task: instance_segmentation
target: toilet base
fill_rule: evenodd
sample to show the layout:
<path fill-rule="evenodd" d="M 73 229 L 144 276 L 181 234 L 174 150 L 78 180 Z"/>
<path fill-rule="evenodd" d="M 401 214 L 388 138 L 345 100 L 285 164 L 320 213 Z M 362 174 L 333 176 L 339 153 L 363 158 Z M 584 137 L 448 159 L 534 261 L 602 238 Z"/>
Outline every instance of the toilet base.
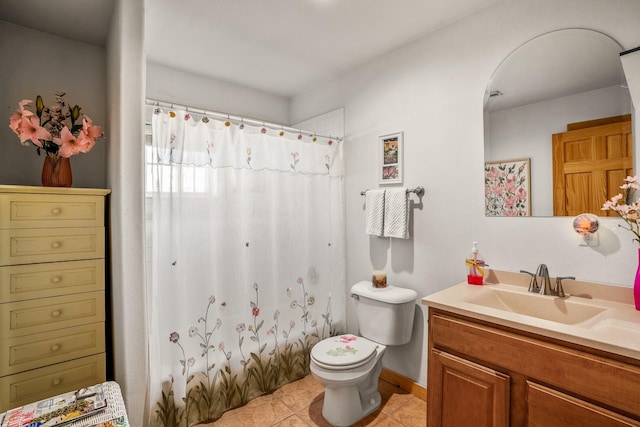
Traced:
<path fill-rule="evenodd" d="M 382 359 L 380 356 L 368 376 L 361 382 L 347 386 L 343 384 L 337 387 L 325 382 L 325 393 L 322 414 L 326 421 L 334 426 L 341 427 L 349 426 L 367 416 L 378 409 L 381 404 L 381 396 L 378 390 L 378 382 L 380 374 L 382 370 Z"/>
<path fill-rule="evenodd" d="M 381 397 L 380 392 L 376 391 L 366 399 L 360 399 L 359 393 L 357 387 L 348 387 L 346 388 L 331 389 L 327 388 L 325 392 L 324 402 L 322 412 L 323 418 L 332 425 L 338 427 L 343 427 L 350 426 L 373 412 L 379 408 L 381 403 Z"/>

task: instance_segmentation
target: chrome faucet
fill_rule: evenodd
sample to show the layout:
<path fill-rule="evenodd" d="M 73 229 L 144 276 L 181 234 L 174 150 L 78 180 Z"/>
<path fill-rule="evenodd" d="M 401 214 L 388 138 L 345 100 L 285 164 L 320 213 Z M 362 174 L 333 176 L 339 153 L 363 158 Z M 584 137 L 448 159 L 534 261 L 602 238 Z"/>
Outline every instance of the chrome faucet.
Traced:
<path fill-rule="evenodd" d="M 540 284 L 539 294 L 544 295 L 553 295 L 553 289 L 552 289 L 549 275 L 547 266 L 544 264 L 539 264 L 536 274 L 537 277 L 540 278 L 541 283 Z"/>
<path fill-rule="evenodd" d="M 547 266 L 544 264 L 540 264 L 535 274 L 522 270 L 519 271 L 531 276 L 528 292 L 534 293 L 538 293 L 542 295 L 549 295 L 551 296 L 566 297 L 562 286 L 562 279 L 568 279 L 575 280 L 575 277 L 569 276 L 561 277 L 557 277 L 554 288 L 551 285 L 551 281 L 549 275 Z"/>

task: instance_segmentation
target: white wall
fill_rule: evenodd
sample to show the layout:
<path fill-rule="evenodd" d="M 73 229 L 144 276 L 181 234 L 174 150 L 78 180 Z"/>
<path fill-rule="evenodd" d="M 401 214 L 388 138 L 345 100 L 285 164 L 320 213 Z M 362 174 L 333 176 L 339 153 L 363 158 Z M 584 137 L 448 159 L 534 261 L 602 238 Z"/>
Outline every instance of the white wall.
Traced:
<path fill-rule="evenodd" d="M 340 109 L 325 113 L 304 121 L 293 124 L 293 127 L 301 130 L 313 132 L 317 134 L 332 137 L 336 137 L 342 139 L 344 136 L 344 108 L 338 108 Z"/>
<path fill-rule="evenodd" d="M 152 99 L 205 109 L 223 113 L 284 124 L 288 123 L 289 102 L 287 98 L 282 97 L 197 75 L 173 68 L 153 63 L 148 63 L 146 74 L 146 97 Z"/>
<path fill-rule="evenodd" d="M 528 157 L 531 161 L 531 191 L 533 216 L 553 216 L 552 147 L 550 135 L 567 131 L 567 124 L 608 117 L 631 114 L 632 106 L 628 90 L 616 85 L 595 90 L 485 114 L 485 161 L 494 161 Z"/>
<path fill-rule="evenodd" d="M 144 92 L 144 0 L 116 0 L 107 46 L 108 64 L 108 91 L 109 131 L 112 137 L 108 154 L 108 185 L 113 190 L 110 198 L 111 268 L 111 278 L 113 322 L 113 352 L 115 368 L 115 379 L 121 386 L 131 426 L 145 426 L 145 412 L 148 407 L 146 400 L 148 370 L 144 262 L 144 223 L 143 218 L 144 174 L 144 135 L 143 126 Z"/>
<path fill-rule="evenodd" d="M 552 275 L 576 275 L 579 279 L 631 286 L 637 262 L 637 248 L 612 217 L 603 219 L 599 248 L 578 247 L 570 218 L 485 218 L 484 213 L 483 179 L 483 97 L 490 77 L 503 58 L 527 40 L 551 30 L 574 27 L 595 29 L 609 35 L 627 49 L 638 45 L 638 23 L 640 19 L 640 2 L 633 0 L 563 0 L 505 0 L 378 59 L 351 73 L 292 99 L 292 123 L 344 105 L 345 111 L 345 129 L 347 249 L 347 284 L 369 278 L 372 270 L 386 269 L 390 283 L 414 289 L 423 296 L 465 280 L 464 260 L 471 248 L 471 241 L 480 241 L 480 250 L 493 268 L 512 271 L 535 269 L 538 263 L 546 262 Z M 423 185 L 427 190 L 421 205 L 413 210 L 413 237 L 407 241 L 366 236 L 361 190 L 376 187 L 377 158 L 375 149 L 378 135 L 404 130 L 405 144 L 405 186 Z M 396 349 L 390 348 L 384 360 L 385 366 L 426 384 L 426 329 L 416 330 L 412 343 Z M 424 326 L 423 310 L 418 310 L 416 326 Z"/>
<path fill-rule="evenodd" d="M 25 147 L 21 145 L 18 138 L 8 127 L 9 117 L 18 107 L 18 102 L 24 99 L 35 100 L 37 95 L 41 95 L 47 107 L 55 103 L 55 93 L 59 91 L 66 92 L 65 100 L 73 105 L 79 105 L 84 113 L 105 130 L 106 122 L 106 54 L 104 49 L 6 22 L 0 21 L 0 75 L 0 105 L 4 106 L 0 129 L 0 184 L 41 185 L 41 175 L 44 155 L 37 156 L 35 146 Z M 110 139 L 109 133 L 105 131 L 106 139 L 99 140 L 90 153 L 71 156 L 73 187 L 104 188 L 106 181 L 106 147 Z"/>

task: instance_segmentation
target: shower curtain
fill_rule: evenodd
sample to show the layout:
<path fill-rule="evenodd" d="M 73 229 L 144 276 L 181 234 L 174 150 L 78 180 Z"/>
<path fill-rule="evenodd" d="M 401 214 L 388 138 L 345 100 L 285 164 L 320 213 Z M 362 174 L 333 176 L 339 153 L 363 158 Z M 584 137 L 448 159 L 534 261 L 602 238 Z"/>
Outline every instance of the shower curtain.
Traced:
<path fill-rule="evenodd" d="M 310 135 L 199 116 L 183 110 L 155 108 L 152 115 L 152 146 L 147 146 L 146 171 L 150 378 L 150 409 L 152 425 L 187 426 L 219 418 L 225 410 L 245 404 L 251 399 L 308 374 L 310 349 L 317 341 L 343 330 L 346 307 L 342 151 L 340 142 Z"/>

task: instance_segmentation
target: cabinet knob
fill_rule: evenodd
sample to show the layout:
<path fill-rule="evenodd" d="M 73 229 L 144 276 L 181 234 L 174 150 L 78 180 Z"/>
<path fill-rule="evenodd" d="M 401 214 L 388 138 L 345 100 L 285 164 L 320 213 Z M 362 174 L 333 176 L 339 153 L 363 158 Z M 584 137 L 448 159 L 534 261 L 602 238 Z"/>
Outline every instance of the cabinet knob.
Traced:
<path fill-rule="evenodd" d="M 60 350 L 61 346 L 60 344 L 55 344 L 51 346 L 50 351 L 52 352 L 56 352 Z"/>
<path fill-rule="evenodd" d="M 51 246 L 53 249 L 57 249 L 61 247 L 61 243 L 56 241 L 51 244 Z"/>
<path fill-rule="evenodd" d="M 62 384 L 62 379 L 60 378 L 56 378 L 51 382 L 52 386 L 60 386 L 58 385 Z"/>
<path fill-rule="evenodd" d="M 63 313 L 59 310 L 53 310 L 55 311 L 51 312 L 51 317 L 57 318 L 58 317 Z"/>
<path fill-rule="evenodd" d="M 51 211 L 51 212 L 53 215 L 57 215 L 61 213 L 61 209 L 59 208 L 53 208 Z"/>
<path fill-rule="evenodd" d="M 52 282 L 53 283 L 59 283 L 61 281 L 61 277 L 59 276 L 54 276 L 54 278 L 53 276 L 51 280 Z"/>

